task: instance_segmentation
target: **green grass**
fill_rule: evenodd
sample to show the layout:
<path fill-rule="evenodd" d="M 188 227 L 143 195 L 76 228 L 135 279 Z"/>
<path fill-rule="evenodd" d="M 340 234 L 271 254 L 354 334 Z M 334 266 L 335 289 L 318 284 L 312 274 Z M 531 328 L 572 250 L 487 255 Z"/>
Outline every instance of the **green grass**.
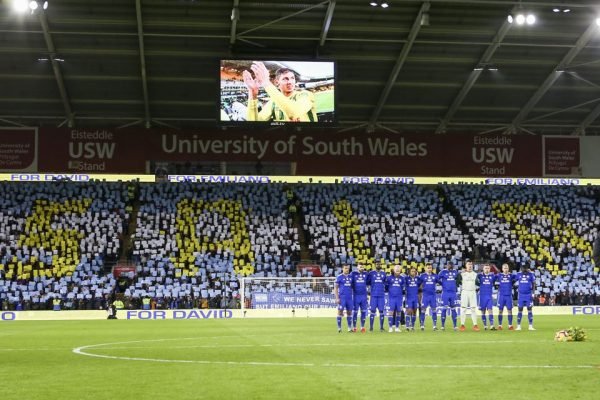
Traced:
<path fill-rule="evenodd" d="M 4 322 L 0 324 L 0 374 L 3 378 L 1 399 L 247 399 L 487 399 L 594 399 L 600 389 L 600 318 L 577 316 L 538 316 L 536 320 L 536 332 L 443 332 L 379 333 L 337 333 L 334 318 L 263 319 L 131 321 L 102 321 Z M 573 325 L 582 326 L 588 330 L 589 341 L 580 343 L 558 343 L 553 341 L 554 331 Z M 112 357 L 100 358 L 73 353 L 74 348 L 99 344 L 107 345 L 83 348 L 82 352 Z"/>
<path fill-rule="evenodd" d="M 315 92 L 315 98 L 316 108 L 317 112 L 327 112 L 334 111 L 334 90 L 323 91 Z"/>

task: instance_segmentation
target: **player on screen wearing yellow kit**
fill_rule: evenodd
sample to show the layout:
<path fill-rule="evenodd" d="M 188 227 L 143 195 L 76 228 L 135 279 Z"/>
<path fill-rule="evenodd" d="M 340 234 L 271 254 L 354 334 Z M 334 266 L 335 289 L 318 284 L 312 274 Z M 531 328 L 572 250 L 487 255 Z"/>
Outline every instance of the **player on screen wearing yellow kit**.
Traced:
<path fill-rule="evenodd" d="M 291 69 L 281 68 L 276 71 L 275 85 L 271 82 L 269 71 L 262 62 L 254 62 L 250 68 L 254 74 L 254 79 L 249 71 L 243 71 L 244 82 L 248 89 L 248 110 L 247 121 L 254 121 L 310 122 L 318 122 L 314 95 L 310 91 L 302 90 L 296 90 L 296 75 Z M 269 97 L 269 101 L 258 111 L 258 91 L 262 86 Z"/>

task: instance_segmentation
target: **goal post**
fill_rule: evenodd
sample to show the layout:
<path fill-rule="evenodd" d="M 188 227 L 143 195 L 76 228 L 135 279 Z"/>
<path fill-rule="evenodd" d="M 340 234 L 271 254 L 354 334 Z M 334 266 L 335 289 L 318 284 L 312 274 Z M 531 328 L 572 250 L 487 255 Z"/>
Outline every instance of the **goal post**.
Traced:
<path fill-rule="evenodd" d="M 317 308 L 337 308 L 334 292 L 335 277 L 246 277 L 241 279 L 241 305 L 242 311 L 249 309 L 276 309 L 307 310 Z"/>

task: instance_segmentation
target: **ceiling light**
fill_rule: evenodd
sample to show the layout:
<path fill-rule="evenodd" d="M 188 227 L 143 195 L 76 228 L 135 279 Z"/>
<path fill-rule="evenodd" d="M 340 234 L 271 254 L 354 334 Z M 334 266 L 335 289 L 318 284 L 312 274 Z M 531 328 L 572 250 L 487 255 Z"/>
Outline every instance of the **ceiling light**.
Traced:
<path fill-rule="evenodd" d="M 519 25 L 523 25 L 525 23 L 526 17 L 522 14 L 518 14 L 515 19 L 517 24 Z"/>
<path fill-rule="evenodd" d="M 33 11 L 34 11 L 38 8 L 38 4 L 37 1 L 30 1 L 29 4 L 29 8 Z"/>
<path fill-rule="evenodd" d="M 43 9 L 46 10 L 48 7 L 48 1 L 44 1 L 43 5 Z"/>
<path fill-rule="evenodd" d="M 517 14 L 509 14 L 507 18 L 508 23 L 512 23 L 514 22 L 518 25 L 525 25 L 523 24 L 531 25 L 535 24 L 536 20 L 536 16 L 535 15 L 530 13 L 525 15 L 522 11 Z"/>
<path fill-rule="evenodd" d="M 381 3 L 381 7 L 384 8 L 388 8 L 389 6 L 390 5 L 386 2 L 382 2 L 384 3 Z"/>
<path fill-rule="evenodd" d="M 564 10 L 563 8 L 563 13 L 569 13 L 571 10 L 569 8 L 565 8 Z"/>
<path fill-rule="evenodd" d="M 378 2 L 372 1 L 370 3 L 371 6 L 376 7 L 378 6 Z"/>
<path fill-rule="evenodd" d="M 552 11 L 556 13 L 559 13 L 561 11 L 560 8 L 553 8 L 553 10 Z"/>
<path fill-rule="evenodd" d="M 596 23 L 599 27 L 600 25 L 600 18 L 596 18 Z"/>

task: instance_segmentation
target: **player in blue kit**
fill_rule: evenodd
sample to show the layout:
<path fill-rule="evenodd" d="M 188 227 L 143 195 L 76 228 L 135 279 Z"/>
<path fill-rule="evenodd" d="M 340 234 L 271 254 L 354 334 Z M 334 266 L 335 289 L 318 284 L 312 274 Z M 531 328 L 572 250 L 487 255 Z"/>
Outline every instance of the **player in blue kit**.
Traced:
<path fill-rule="evenodd" d="M 354 306 L 352 292 L 352 277 L 350 274 L 350 269 L 349 265 L 343 265 L 342 272 L 336 279 L 334 288 L 334 292 L 338 307 L 338 311 L 337 322 L 338 332 L 341 332 L 342 317 L 345 309 L 347 318 L 348 330 L 350 333 L 353 327 L 352 320 L 352 314 Z"/>
<path fill-rule="evenodd" d="M 486 264 L 483 268 L 483 273 L 478 274 L 477 279 L 479 287 L 479 306 L 481 313 L 482 322 L 485 330 L 489 329 L 487 325 L 486 310 L 488 313 L 490 330 L 495 330 L 493 314 L 493 301 L 492 297 L 495 280 L 495 274 L 490 272 L 490 265 Z"/>
<path fill-rule="evenodd" d="M 433 273 L 433 268 L 431 263 L 427 263 L 425 268 L 425 272 L 419 277 L 422 288 L 422 298 L 419 316 L 420 318 L 420 329 L 424 331 L 425 315 L 428 306 L 429 307 L 433 323 L 433 331 L 437 330 L 437 313 L 436 309 L 437 305 L 436 290 L 436 286 L 438 282 L 438 275 Z"/>
<path fill-rule="evenodd" d="M 521 323 L 523 311 L 523 308 L 526 307 L 528 311 L 529 330 L 534 331 L 533 323 L 532 304 L 534 286 L 535 286 L 534 274 L 530 272 L 528 268 L 525 266 L 521 268 L 521 272 L 516 275 L 515 280 L 518 285 L 518 304 L 517 326 L 516 330 L 521 330 Z"/>
<path fill-rule="evenodd" d="M 376 265 L 376 270 L 370 271 L 367 278 L 367 284 L 370 289 L 370 331 L 372 331 L 376 310 L 379 312 L 380 326 L 380 330 L 384 332 L 385 302 L 385 294 L 386 274 L 382 269 L 381 263 Z"/>
<path fill-rule="evenodd" d="M 449 309 L 451 312 L 451 316 L 454 330 L 457 330 L 457 282 L 460 276 L 457 270 L 454 270 L 454 267 L 452 263 L 448 263 L 447 268 L 438 274 L 438 278 L 442 286 L 442 301 L 443 309 L 441 317 L 441 329 L 445 331 L 445 323 Z"/>
<path fill-rule="evenodd" d="M 499 310 L 498 321 L 498 330 L 502 330 L 503 318 L 503 311 L 506 307 L 508 318 L 508 329 L 513 331 L 513 317 L 512 313 L 513 303 L 513 288 L 515 277 L 510 271 L 509 265 L 505 263 L 502 266 L 502 272 L 496 276 L 496 281 L 498 284 L 498 298 L 497 305 Z"/>
<path fill-rule="evenodd" d="M 406 290 L 406 324 L 407 330 L 411 330 L 414 331 L 414 327 L 416 323 L 416 312 L 419 307 L 418 294 L 419 294 L 420 280 L 417 274 L 417 268 L 411 267 L 409 271 L 409 275 L 405 278 Z"/>
<path fill-rule="evenodd" d="M 400 327 L 401 311 L 402 313 L 405 282 L 405 278 L 401 273 L 401 266 L 395 265 L 393 274 L 387 277 L 386 284 L 388 295 L 388 318 L 389 332 L 401 332 Z"/>
<path fill-rule="evenodd" d="M 352 272 L 352 285 L 354 298 L 353 319 L 353 330 L 356 332 L 358 312 L 360 309 L 360 319 L 361 330 L 362 334 L 366 331 L 365 327 L 365 323 L 367 312 L 367 282 L 368 272 L 365 271 L 364 265 L 359 264 L 357 268 L 358 270 Z"/>

